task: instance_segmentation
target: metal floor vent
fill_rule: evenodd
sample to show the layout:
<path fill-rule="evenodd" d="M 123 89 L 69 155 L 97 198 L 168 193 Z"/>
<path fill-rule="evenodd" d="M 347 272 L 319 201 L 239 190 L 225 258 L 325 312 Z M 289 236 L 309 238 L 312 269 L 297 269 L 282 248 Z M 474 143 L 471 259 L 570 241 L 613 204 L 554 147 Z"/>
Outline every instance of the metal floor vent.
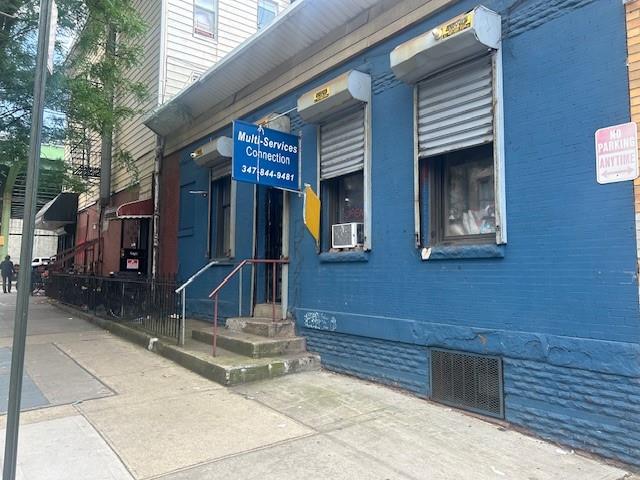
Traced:
<path fill-rule="evenodd" d="M 431 392 L 433 400 L 456 407 L 490 416 L 504 418 L 503 403 L 502 362 L 500 358 L 469 353 L 435 349 L 431 349 Z"/>

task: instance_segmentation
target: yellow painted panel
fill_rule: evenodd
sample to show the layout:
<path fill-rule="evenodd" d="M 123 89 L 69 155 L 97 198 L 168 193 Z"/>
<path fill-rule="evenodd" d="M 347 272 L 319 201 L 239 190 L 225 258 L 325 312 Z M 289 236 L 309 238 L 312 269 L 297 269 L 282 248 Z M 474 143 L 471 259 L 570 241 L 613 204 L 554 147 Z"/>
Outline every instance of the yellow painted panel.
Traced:
<path fill-rule="evenodd" d="M 627 29 L 631 31 L 636 28 L 640 27 L 640 18 L 636 18 L 632 19 L 628 19 L 627 24 Z"/>
<path fill-rule="evenodd" d="M 628 46 L 628 52 L 627 50 L 628 55 L 637 55 L 640 51 L 640 37 L 637 37 L 638 41 L 634 43 L 631 42 L 632 39 L 629 39 Z"/>
<path fill-rule="evenodd" d="M 627 41 L 628 47 L 632 47 L 636 46 L 640 44 L 640 35 L 636 35 L 635 37 L 629 37 Z"/>
<path fill-rule="evenodd" d="M 310 186 L 306 184 L 305 188 L 304 207 L 304 222 L 307 228 L 316 241 L 318 245 L 320 241 L 320 223 L 321 203 L 319 198 Z"/>
<path fill-rule="evenodd" d="M 628 60 L 629 64 L 635 64 L 640 61 L 640 54 L 636 53 L 628 56 Z"/>
<path fill-rule="evenodd" d="M 627 46 L 628 64 L 630 111 L 632 120 L 637 121 L 640 119 L 640 18 L 640 1 L 636 0 L 625 4 L 626 18 Z M 636 214 L 640 213 L 640 178 L 633 181 L 634 189 L 634 205 Z M 640 225 L 636 225 L 637 235 L 640 239 Z"/>

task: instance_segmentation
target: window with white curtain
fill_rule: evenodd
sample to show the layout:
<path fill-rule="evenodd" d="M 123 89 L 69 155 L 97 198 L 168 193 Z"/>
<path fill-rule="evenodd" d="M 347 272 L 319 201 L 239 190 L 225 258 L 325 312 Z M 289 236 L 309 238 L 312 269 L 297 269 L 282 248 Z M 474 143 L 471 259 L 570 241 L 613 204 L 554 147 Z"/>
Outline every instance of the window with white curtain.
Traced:
<path fill-rule="evenodd" d="M 194 33 L 203 36 L 211 38 L 216 38 L 217 7 L 217 0 L 194 0 Z"/>

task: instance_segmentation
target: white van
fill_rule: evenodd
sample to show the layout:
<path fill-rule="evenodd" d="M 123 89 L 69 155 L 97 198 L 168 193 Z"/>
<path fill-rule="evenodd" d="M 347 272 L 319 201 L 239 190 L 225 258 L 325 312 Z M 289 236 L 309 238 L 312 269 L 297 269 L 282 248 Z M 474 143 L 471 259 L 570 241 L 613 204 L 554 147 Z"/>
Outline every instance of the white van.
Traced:
<path fill-rule="evenodd" d="M 46 257 L 35 257 L 32 261 L 31 266 L 33 267 L 37 267 L 43 265 L 48 265 L 50 262 L 50 258 Z"/>

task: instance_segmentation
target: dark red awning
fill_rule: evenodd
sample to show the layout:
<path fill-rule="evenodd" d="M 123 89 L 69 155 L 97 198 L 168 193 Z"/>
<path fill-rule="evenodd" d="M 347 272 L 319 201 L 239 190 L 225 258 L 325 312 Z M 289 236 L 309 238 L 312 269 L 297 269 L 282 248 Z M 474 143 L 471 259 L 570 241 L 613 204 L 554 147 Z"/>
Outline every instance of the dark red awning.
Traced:
<path fill-rule="evenodd" d="M 116 211 L 116 218 L 120 219 L 135 218 L 149 218 L 153 217 L 153 199 L 147 199 L 145 200 L 141 200 L 125 203 L 119 206 Z"/>

